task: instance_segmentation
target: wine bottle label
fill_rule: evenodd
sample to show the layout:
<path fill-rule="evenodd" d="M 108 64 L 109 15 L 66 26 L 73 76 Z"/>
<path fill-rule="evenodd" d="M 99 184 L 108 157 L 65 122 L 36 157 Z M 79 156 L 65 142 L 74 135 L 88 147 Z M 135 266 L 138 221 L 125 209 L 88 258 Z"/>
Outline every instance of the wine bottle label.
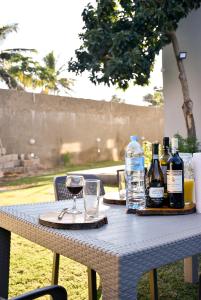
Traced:
<path fill-rule="evenodd" d="M 181 193 L 183 192 L 182 175 L 183 171 L 181 170 L 168 170 L 167 173 L 167 191 L 170 193 Z"/>
<path fill-rule="evenodd" d="M 149 190 L 149 197 L 152 198 L 163 198 L 164 196 L 164 187 L 151 187 Z"/>
<path fill-rule="evenodd" d="M 126 171 L 143 171 L 144 169 L 144 157 L 138 157 L 130 158 L 126 157 L 125 161 L 126 165 Z"/>
<path fill-rule="evenodd" d="M 158 154 L 154 154 L 153 157 L 153 159 L 158 159 L 159 157 L 159 155 Z"/>

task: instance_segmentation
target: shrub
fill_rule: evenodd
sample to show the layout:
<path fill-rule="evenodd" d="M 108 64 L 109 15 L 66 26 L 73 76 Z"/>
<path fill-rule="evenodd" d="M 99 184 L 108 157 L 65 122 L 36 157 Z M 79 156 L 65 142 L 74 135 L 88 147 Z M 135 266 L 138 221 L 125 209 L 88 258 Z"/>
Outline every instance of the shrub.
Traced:
<path fill-rule="evenodd" d="M 145 163 L 145 167 L 147 167 L 148 168 L 150 164 L 152 157 L 152 143 L 148 141 L 143 141 L 142 146 L 144 151 Z"/>
<path fill-rule="evenodd" d="M 68 152 L 61 155 L 61 160 L 63 165 L 66 166 L 70 165 L 71 158 L 69 153 Z"/>
<path fill-rule="evenodd" d="M 189 137 L 185 138 L 183 137 L 178 133 L 173 136 L 176 138 L 178 138 L 178 147 L 179 152 L 190 153 L 200 152 L 200 142 L 196 139 L 198 138 Z"/>

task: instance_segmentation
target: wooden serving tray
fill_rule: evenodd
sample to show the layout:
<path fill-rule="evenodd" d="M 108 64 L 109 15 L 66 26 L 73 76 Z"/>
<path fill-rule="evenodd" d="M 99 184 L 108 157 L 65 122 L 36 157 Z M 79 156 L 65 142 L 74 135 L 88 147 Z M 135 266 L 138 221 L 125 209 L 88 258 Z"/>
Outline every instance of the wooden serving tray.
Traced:
<path fill-rule="evenodd" d="M 61 221 L 57 218 L 61 211 L 58 212 L 48 212 L 45 214 L 39 216 L 39 224 L 58 229 L 69 229 L 73 230 L 88 229 L 92 229 L 99 228 L 104 225 L 108 223 L 107 217 L 104 215 L 100 215 L 96 218 L 90 218 L 86 219 L 86 217 L 84 213 L 75 215 L 65 213 Z"/>
<path fill-rule="evenodd" d="M 184 215 L 191 214 L 196 212 L 196 208 L 195 204 L 191 203 L 193 204 L 186 204 L 184 208 L 182 209 L 165 208 L 145 208 L 139 209 L 134 212 L 133 213 L 135 213 L 140 216 L 160 215 Z M 127 211 L 127 213 L 132 213 L 132 212 L 131 211 Z"/>
<path fill-rule="evenodd" d="M 104 194 L 103 201 L 106 205 L 107 204 L 125 205 L 126 205 L 126 200 L 124 199 L 120 199 L 119 194 L 119 192 L 113 192 L 109 193 L 108 192 L 105 196 Z"/>

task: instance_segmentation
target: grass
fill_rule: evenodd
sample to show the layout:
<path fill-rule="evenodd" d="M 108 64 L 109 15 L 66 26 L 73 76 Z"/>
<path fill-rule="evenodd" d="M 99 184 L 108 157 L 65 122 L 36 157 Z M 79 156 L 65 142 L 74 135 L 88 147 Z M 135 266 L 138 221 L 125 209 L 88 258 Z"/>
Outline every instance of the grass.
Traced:
<path fill-rule="evenodd" d="M 52 257 L 52 252 L 13 234 L 12 236 L 11 251 L 10 295 L 14 296 L 35 288 L 50 284 L 51 277 Z M 18 203 L 33 203 L 45 201 L 54 200 L 54 196 L 52 183 L 53 177 L 57 174 L 64 174 L 68 171 L 73 171 L 78 170 L 78 166 L 74 169 L 72 168 L 58 171 L 58 173 L 53 172 L 49 174 L 31 177 L 28 177 L 6 182 L 0 184 L 0 201 L 1 205 L 12 205 Z M 183 261 L 168 265 L 163 267 L 158 270 L 159 300 L 192 300 L 197 299 L 198 284 L 193 285 L 184 283 L 183 278 Z M 60 279 L 59 283 L 68 289 L 69 296 L 69 300 L 87 300 L 87 278 L 86 267 L 65 257 L 61 257 L 60 272 Z M 138 300 L 146 300 L 150 299 L 149 294 L 149 277 L 146 273 L 140 281 L 138 288 Z M 85 169 L 90 167 L 88 165 L 82 168 Z M 106 186 L 106 190 L 112 189 Z M 105 166 L 110 164 L 104 163 Z M 49 299 L 45 297 L 41 299 Z M 101 168 L 103 165 L 99 164 Z"/>
<path fill-rule="evenodd" d="M 90 169 L 101 168 L 119 165 L 121 165 L 124 163 L 121 161 L 116 162 L 112 161 L 100 161 L 102 162 L 89 163 L 82 165 L 68 165 L 70 166 L 64 168 L 60 168 L 56 170 L 55 169 L 52 171 L 48 171 L 48 174 L 39 176 L 30 176 L 22 178 L 19 178 L 15 179 L 11 177 L 8 181 L 4 181 L 0 182 L 0 187 L 4 187 L 9 186 L 11 187 L 15 186 L 32 185 L 43 185 L 43 184 L 52 182 L 54 176 L 56 175 L 60 175 L 75 171 Z"/>

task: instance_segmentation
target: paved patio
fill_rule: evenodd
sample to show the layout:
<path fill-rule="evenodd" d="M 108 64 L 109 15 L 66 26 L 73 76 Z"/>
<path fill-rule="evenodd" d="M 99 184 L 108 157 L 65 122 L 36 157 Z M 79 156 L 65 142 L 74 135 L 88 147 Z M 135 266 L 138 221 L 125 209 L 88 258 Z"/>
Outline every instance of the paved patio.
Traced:
<path fill-rule="evenodd" d="M 116 185 L 117 183 L 117 170 L 120 170 L 125 168 L 125 166 L 123 165 L 117 165 L 119 166 L 106 167 L 102 168 L 98 168 L 73 172 L 71 173 L 77 173 L 77 174 L 81 173 L 86 174 L 94 174 L 100 177 L 100 178 L 103 182 L 103 184 L 112 185 Z"/>

